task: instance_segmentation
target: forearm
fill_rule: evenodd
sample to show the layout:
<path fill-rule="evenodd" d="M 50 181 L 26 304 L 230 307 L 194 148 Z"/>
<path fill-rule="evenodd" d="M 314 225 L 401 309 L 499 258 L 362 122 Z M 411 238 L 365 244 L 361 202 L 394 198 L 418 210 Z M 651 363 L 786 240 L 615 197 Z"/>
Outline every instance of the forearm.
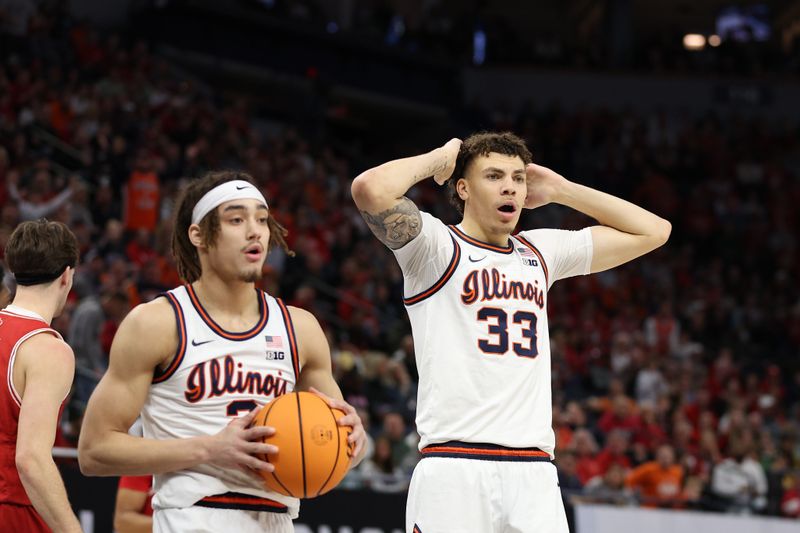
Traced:
<path fill-rule="evenodd" d="M 117 431 L 110 431 L 98 438 L 81 438 L 79 445 L 79 461 L 82 474 L 94 476 L 130 475 L 158 474 L 186 469 L 209 462 L 211 455 L 209 450 L 210 438 L 205 436 L 180 439 L 159 440 L 136 437 Z"/>
<path fill-rule="evenodd" d="M 64 485 L 59 472 L 50 455 L 23 458 L 17 460 L 17 466 L 21 481 L 31 502 L 38 513 L 53 531 L 66 532 L 81 532 L 80 525 L 70 506 Z"/>
<path fill-rule="evenodd" d="M 388 209 L 398 200 L 403 197 L 408 190 L 417 183 L 444 171 L 449 162 L 448 156 L 442 148 L 437 148 L 429 152 L 416 156 L 394 160 L 368 170 L 359 175 L 353 182 L 352 187 L 353 197 L 359 209 L 373 212 Z"/>
<path fill-rule="evenodd" d="M 152 533 L 153 525 L 153 520 L 151 516 L 147 516 L 143 514 L 132 511 L 124 511 L 116 515 L 114 521 L 114 528 L 117 533 Z"/>
<path fill-rule="evenodd" d="M 572 182 L 566 182 L 560 189 L 559 193 L 554 202 L 567 206 L 583 213 L 595 219 L 601 224 L 634 235 L 661 237 L 669 235 L 670 223 L 664 219 L 634 204 L 609 194 Z"/>

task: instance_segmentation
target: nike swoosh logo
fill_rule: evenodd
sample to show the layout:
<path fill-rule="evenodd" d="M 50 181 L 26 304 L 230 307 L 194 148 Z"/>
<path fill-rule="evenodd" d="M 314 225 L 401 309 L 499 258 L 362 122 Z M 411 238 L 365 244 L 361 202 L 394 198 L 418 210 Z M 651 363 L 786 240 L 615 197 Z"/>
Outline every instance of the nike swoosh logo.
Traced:
<path fill-rule="evenodd" d="M 236 190 L 244 190 L 242 189 L 251 188 L 248 186 L 235 186 Z"/>
<path fill-rule="evenodd" d="M 482 258 L 474 259 L 470 256 L 469 255 L 469 260 L 474 263 L 474 262 L 478 262 L 481 261 L 486 258 L 486 256 L 480 257 Z"/>
<path fill-rule="evenodd" d="M 213 340 L 212 338 L 211 340 L 209 340 L 198 342 L 194 340 L 191 341 L 192 346 L 196 346 L 195 347 L 203 345 L 214 341 Z"/>

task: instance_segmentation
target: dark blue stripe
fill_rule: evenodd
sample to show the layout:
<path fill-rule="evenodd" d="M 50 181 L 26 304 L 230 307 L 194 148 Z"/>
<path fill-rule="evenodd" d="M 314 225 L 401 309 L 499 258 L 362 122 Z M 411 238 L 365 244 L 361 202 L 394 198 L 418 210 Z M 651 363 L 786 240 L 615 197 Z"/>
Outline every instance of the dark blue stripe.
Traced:
<path fill-rule="evenodd" d="M 186 327 L 183 312 L 177 299 L 173 294 L 166 292 L 159 295 L 165 297 L 173 309 L 176 321 L 178 340 L 176 352 L 169 364 L 164 371 L 157 367 L 154 372 L 152 383 L 160 383 L 170 378 L 180 366 L 185 355 L 188 341 L 186 331 Z"/>
<path fill-rule="evenodd" d="M 482 443 L 470 443 L 458 441 L 448 441 L 448 442 L 432 444 L 422 449 L 422 457 L 443 457 L 495 461 L 518 462 L 551 462 L 550 456 L 538 447 L 512 448 L 496 444 Z M 511 455 L 492 452 L 510 452 L 514 453 L 525 452 L 537 452 L 544 455 Z M 461 448 L 463 452 L 456 451 Z"/>
<path fill-rule="evenodd" d="M 272 502 L 272 500 L 242 493 L 228 492 L 230 493 L 221 494 L 208 497 L 195 502 L 195 506 L 211 508 L 240 510 L 279 513 L 288 513 L 288 507 L 278 502 L 273 502 L 280 505 L 279 506 L 263 504 L 263 501 L 267 500 Z M 215 501 L 215 498 L 233 498 L 239 500 L 245 500 L 237 502 Z"/>
<path fill-rule="evenodd" d="M 483 242 L 468 235 L 459 229 L 454 225 L 450 225 L 449 228 L 460 238 L 471 245 L 494 252 L 508 255 L 513 252 L 513 242 L 509 239 L 507 247 L 498 246 Z"/>
<path fill-rule="evenodd" d="M 430 297 L 440 290 L 454 274 L 460 261 L 461 251 L 460 247 L 453 237 L 451 237 L 454 247 L 453 255 L 450 262 L 444 272 L 441 278 L 428 289 L 408 298 L 403 299 L 405 305 L 408 306 L 421 302 Z"/>
<path fill-rule="evenodd" d="M 467 454 L 462 454 L 451 452 L 426 452 L 421 458 L 441 457 L 489 461 L 520 462 L 551 462 L 550 457 L 524 456 L 517 456 L 495 455 L 487 454 L 483 455 Z"/>

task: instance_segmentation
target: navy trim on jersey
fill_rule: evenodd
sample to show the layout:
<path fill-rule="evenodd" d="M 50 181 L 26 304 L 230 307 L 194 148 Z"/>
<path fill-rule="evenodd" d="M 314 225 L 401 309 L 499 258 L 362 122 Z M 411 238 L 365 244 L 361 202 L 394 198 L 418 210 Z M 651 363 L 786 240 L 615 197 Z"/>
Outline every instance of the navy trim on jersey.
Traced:
<path fill-rule="evenodd" d="M 299 381 L 300 371 L 299 356 L 293 322 L 290 314 L 286 306 L 281 299 L 276 298 L 276 301 L 280 308 L 284 319 L 284 323 L 289 340 L 293 366 L 295 374 L 295 383 Z"/>
<path fill-rule="evenodd" d="M 533 252 L 538 258 L 541 264 L 543 272 L 545 276 L 546 283 L 549 285 L 549 273 L 548 268 L 541 252 L 530 242 L 526 239 L 520 235 L 515 235 L 516 238 Z"/>
<path fill-rule="evenodd" d="M 428 289 L 408 298 L 403 299 L 404 304 L 408 306 L 415 304 L 428 298 L 434 294 L 443 287 L 452 276 L 456 269 L 459 263 L 461 255 L 461 251 L 460 247 L 454 238 L 451 236 L 454 247 L 453 255 L 449 264 L 445 271 L 436 283 Z"/>
<path fill-rule="evenodd" d="M 276 501 L 256 496 L 246 494 L 231 492 L 206 497 L 193 504 L 196 506 L 212 508 L 265 512 L 278 513 L 288 513 L 288 507 Z"/>
<path fill-rule="evenodd" d="M 186 324 L 182 308 L 176 298 L 172 293 L 167 292 L 160 295 L 166 298 L 173 309 L 176 320 L 178 339 L 178 344 L 175 355 L 167 368 L 163 372 L 160 368 L 156 368 L 154 374 L 152 381 L 154 384 L 163 382 L 173 375 L 180 366 L 186 353 L 187 341 Z"/>
<path fill-rule="evenodd" d="M 460 238 L 466 242 L 474 246 L 491 251 L 504 254 L 511 254 L 513 251 L 513 243 L 509 240 L 508 246 L 502 247 L 490 244 L 476 239 L 466 234 L 454 225 L 450 225 L 449 228 Z"/>
<path fill-rule="evenodd" d="M 513 462 L 551 462 L 550 455 L 538 448 L 511 448 L 493 444 L 469 443 L 453 441 L 442 443 L 425 446 L 420 452 L 423 458 L 434 457 L 460 458 L 464 459 Z"/>
<path fill-rule="evenodd" d="M 269 317 L 269 309 L 266 300 L 265 293 L 259 289 L 255 289 L 257 293 L 260 318 L 256 325 L 244 332 L 231 332 L 224 329 L 215 322 L 208 312 L 204 309 L 191 284 L 185 286 L 191 302 L 193 306 L 204 322 L 218 335 L 226 339 L 236 341 L 247 340 L 256 336 L 267 324 Z"/>

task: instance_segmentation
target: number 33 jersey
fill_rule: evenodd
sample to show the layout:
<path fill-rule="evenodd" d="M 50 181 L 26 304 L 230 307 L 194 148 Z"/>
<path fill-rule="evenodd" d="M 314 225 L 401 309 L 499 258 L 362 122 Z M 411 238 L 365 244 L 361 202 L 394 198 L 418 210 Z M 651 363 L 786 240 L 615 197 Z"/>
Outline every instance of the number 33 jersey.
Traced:
<path fill-rule="evenodd" d="M 551 367 L 547 312 L 547 291 L 557 279 L 589 273 L 592 255 L 591 230 L 571 231 L 545 229 L 526 231 L 510 237 L 506 246 L 496 246 L 471 238 L 458 226 L 446 226 L 432 215 L 422 212 L 422 233 L 394 253 L 404 274 L 404 301 L 411 323 L 420 382 L 418 392 L 416 423 L 421 438 L 420 447 L 450 441 L 493 444 L 517 448 L 537 447 L 553 456 L 555 440 L 552 424 Z"/>
<path fill-rule="evenodd" d="M 283 395 L 294 390 L 300 370 L 295 335 L 288 310 L 282 301 L 258 290 L 259 320 L 252 328 L 244 332 L 229 332 L 217 324 L 205 309 L 190 284 L 163 294 L 174 310 L 178 333 L 178 349 L 169 367 L 156 371 L 141 414 L 144 437 L 158 439 L 184 438 L 217 434 L 234 419 Z M 297 513 L 298 500 L 267 491 L 251 476 L 232 468 L 223 468 L 207 464 L 189 469 L 155 476 L 153 505 L 155 509 L 191 506 L 203 497 L 232 492 L 241 493 L 270 499 L 287 506 L 293 515 Z"/>

